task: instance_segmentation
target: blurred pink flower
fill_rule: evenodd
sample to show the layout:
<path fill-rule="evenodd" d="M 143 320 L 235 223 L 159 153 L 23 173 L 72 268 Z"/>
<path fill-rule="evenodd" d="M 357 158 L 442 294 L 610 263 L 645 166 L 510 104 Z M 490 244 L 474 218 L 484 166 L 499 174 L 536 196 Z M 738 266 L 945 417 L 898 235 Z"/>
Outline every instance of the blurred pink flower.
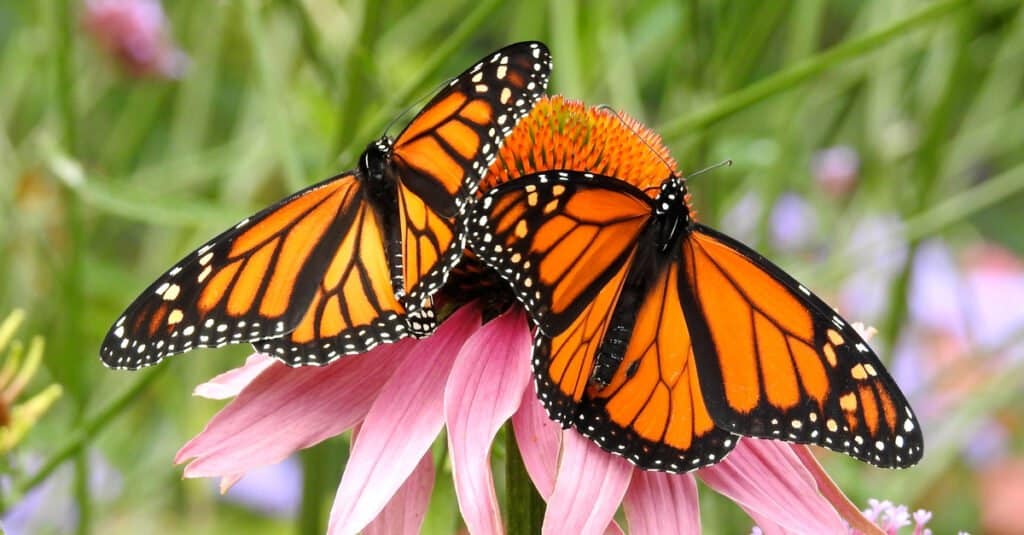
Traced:
<path fill-rule="evenodd" d="M 631 533 L 698 533 L 700 524 L 695 476 L 742 507 L 760 525 L 775 533 L 835 533 L 844 526 L 833 504 L 844 499 L 803 446 L 745 438 L 723 462 L 690 474 L 675 475 L 638 470 L 621 457 L 610 455 L 571 429 L 565 431 L 547 417 L 532 387 L 530 368 L 531 338 L 525 315 L 518 307 L 481 326 L 479 308 L 470 305 L 453 313 L 430 338 L 403 340 L 323 367 L 291 369 L 264 356 L 252 356 L 243 367 L 221 375 L 195 389 L 198 394 L 234 398 L 203 430 L 179 451 L 176 462 L 190 461 L 185 470 L 185 477 L 220 477 L 225 490 L 253 469 L 280 461 L 296 451 L 355 427 L 351 453 L 337 492 L 329 524 L 329 534 L 414 532 L 420 529 L 436 476 L 430 447 L 446 425 L 456 495 L 468 532 L 480 534 L 502 533 L 503 527 L 489 460 L 492 441 L 502 425 L 509 419 L 525 466 L 538 492 L 548 503 L 543 529 L 549 533 L 622 533 L 613 516 L 622 505 Z"/>
<path fill-rule="evenodd" d="M 894 376 L 914 401 L 914 405 L 925 420 L 944 421 L 949 413 L 976 395 L 1011 366 L 1024 359 L 1024 345 L 1019 338 L 1024 329 L 1024 309 L 1019 305 L 1024 299 L 1024 262 L 1005 249 L 989 244 L 974 245 L 957 254 L 944 240 L 932 239 L 921 244 L 912 260 L 910 288 L 908 294 L 908 321 L 896 345 L 891 369 Z M 957 434 L 966 459 L 974 468 L 985 468 L 1004 460 L 1011 449 L 1011 436 L 997 415 L 973 420 L 969 429 L 959 429 Z"/>
<path fill-rule="evenodd" d="M 150 76 L 175 79 L 183 76 L 189 58 L 173 43 L 168 31 L 168 21 L 159 0 L 85 0 L 85 8 L 83 16 L 83 25 L 101 47 L 113 56 L 125 70 L 135 76 Z"/>
<path fill-rule="evenodd" d="M 834 198 L 842 197 L 849 193 L 855 185 L 859 173 L 860 163 L 857 152 L 849 146 L 836 146 L 819 151 L 812 159 L 812 174 L 824 192 Z"/>

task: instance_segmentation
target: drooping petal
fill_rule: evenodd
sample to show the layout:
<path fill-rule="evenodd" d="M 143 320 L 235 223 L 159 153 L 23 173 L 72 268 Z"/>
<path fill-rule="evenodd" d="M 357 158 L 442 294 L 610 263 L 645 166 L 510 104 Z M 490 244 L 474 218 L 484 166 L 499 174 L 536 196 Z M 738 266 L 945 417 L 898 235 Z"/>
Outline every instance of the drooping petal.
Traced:
<path fill-rule="evenodd" d="M 226 477 L 221 480 L 221 488 L 222 500 L 239 504 L 263 514 L 283 518 L 291 518 L 298 512 L 302 497 L 302 467 L 296 456 L 292 456 L 280 463 L 258 468 L 246 474 L 240 479 L 233 481 Z M 231 483 L 230 491 L 224 488 L 225 483 Z"/>
<path fill-rule="evenodd" d="M 459 350 L 468 338 L 480 325 L 480 316 L 477 307 L 467 306 L 457 311 L 442 323 L 438 330 L 428 338 L 416 342 L 415 351 L 394 374 L 380 392 L 369 411 L 355 440 L 332 508 L 328 532 L 333 535 L 355 533 L 367 525 L 383 508 L 408 477 L 443 427 L 444 422 L 443 407 L 444 386 Z"/>
<path fill-rule="evenodd" d="M 777 441 L 743 438 L 736 447 L 721 463 L 698 471 L 697 475 L 712 488 L 758 516 L 757 520 L 777 525 L 788 532 L 810 534 L 843 532 L 845 527 L 831 504 L 819 493 L 813 478 L 804 467 L 788 444 Z"/>
<path fill-rule="evenodd" d="M 623 504 L 631 535 L 663 534 L 665 533 L 696 534 L 701 532 L 697 489 L 694 477 L 690 474 L 670 474 L 640 470 L 636 470 L 633 475 Z"/>
<path fill-rule="evenodd" d="M 386 535 L 412 533 L 419 533 L 426 514 L 435 480 L 435 470 L 432 454 L 429 450 L 422 458 L 417 466 L 381 512 L 373 521 L 362 530 L 362 535 Z"/>
<path fill-rule="evenodd" d="M 244 477 L 245 473 L 239 473 L 237 474 L 228 474 L 222 475 L 221 480 L 219 484 L 219 490 L 220 494 L 224 495 L 237 483 Z"/>
<path fill-rule="evenodd" d="M 257 353 L 248 357 L 244 365 L 218 375 L 207 381 L 196 386 L 193 391 L 193 395 L 210 399 L 226 399 L 237 396 L 243 389 L 265 370 L 275 362 L 272 358 Z"/>
<path fill-rule="evenodd" d="M 547 500 L 553 491 L 558 467 L 558 457 L 562 436 L 561 427 L 547 416 L 534 387 L 531 383 L 525 390 L 519 408 L 512 418 L 512 424 L 520 454 L 528 474 L 541 497 Z"/>
<path fill-rule="evenodd" d="M 628 488 L 634 469 L 624 458 L 608 454 L 571 428 L 563 432 L 563 450 L 554 489 L 548 500 L 548 505 L 543 524 L 543 532 L 553 534 L 571 533 L 576 534 L 603 533 L 619 531 L 613 525 L 613 518 Z"/>
<path fill-rule="evenodd" d="M 525 314 L 519 306 L 485 325 L 468 340 L 459 353 L 445 390 L 445 412 L 456 493 L 461 513 L 470 532 L 477 535 L 502 533 L 503 529 L 489 458 L 492 442 L 499 429 L 517 410 L 530 381 L 531 337 Z"/>
<path fill-rule="evenodd" d="M 343 432 L 362 420 L 383 385 L 416 345 L 413 340 L 403 340 L 394 344 L 382 345 L 364 354 L 342 358 L 328 366 L 322 367 L 289 368 L 276 362 L 261 373 L 230 403 L 211 419 L 204 430 L 181 448 L 174 459 L 177 464 L 193 458 L 184 471 L 185 477 L 207 477 L 240 474 L 257 467 L 279 462 L 295 451 L 312 445 Z"/>

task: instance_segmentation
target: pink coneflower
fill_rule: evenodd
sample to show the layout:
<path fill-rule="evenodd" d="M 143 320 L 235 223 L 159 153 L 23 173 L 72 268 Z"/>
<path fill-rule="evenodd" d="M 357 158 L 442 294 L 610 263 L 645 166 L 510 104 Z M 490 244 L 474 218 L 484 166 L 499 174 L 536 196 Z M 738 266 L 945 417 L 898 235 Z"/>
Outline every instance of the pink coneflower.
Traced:
<path fill-rule="evenodd" d="M 844 529 L 839 515 L 819 488 L 823 475 L 814 463 L 807 464 L 807 449 L 773 441 L 744 439 L 722 463 L 690 474 L 675 475 L 637 470 L 622 458 L 605 453 L 573 430 L 562 430 L 547 418 L 532 388 L 529 369 L 530 335 L 524 314 L 516 308 L 480 327 L 479 309 L 469 305 L 451 315 L 432 337 L 422 340 L 405 340 L 319 368 L 291 369 L 264 356 L 254 355 L 242 367 L 219 376 L 196 389 L 197 394 L 220 398 L 234 394 L 234 400 L 212 419 L 206 429 L 182 448 L 176 460 L 191 460 L 185 470 L 185 477 L 221 477 L 224 490 L 254 468 L 282 461 L 292 453 L 350 429 L 357 429 L 331 514 L 329 534 L 402 526 L 401 532 L 418 530 L 426 511 L 435 476 L 431 446 L 445 426 L 458 504 L 471 533 L 501 533 L 502 524 L 489 463 L 490 446 L 499 428 L 510 419 L 522 458 L 539 493 L 548 501 L 544 530 L 553 533 L 605 532 L 619 507 L 623 505 L 631 533 L 688 533 L 700 531 L 695 475 L 743 507 L 763 529 L 799 533 L 831 533 Z"/>
<path fill-rule="evenodd" d="M 133 75 L 141 77 L 150 76 L 161 78 L 180 78 L 187 65 L 187 57 L 173 42 L 168 31 L 168 22 L 159 0 L 86 0 L 83 18 L 83 25 L 101 47 L 114 57 L 123 68 Z"/>

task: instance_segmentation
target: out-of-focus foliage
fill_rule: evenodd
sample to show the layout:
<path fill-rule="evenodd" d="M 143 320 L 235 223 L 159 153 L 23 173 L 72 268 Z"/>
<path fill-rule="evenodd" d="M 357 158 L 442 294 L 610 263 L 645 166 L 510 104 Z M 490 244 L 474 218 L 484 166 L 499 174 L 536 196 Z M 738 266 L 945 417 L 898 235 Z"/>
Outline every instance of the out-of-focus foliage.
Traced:
<path fill-rule="evenodd" d="M 684 171 L 730 159 L 733 165 L 696 178 L 690 186 L 702 219 L 747 241 L 824 295 L 849 317 L 879 327 L 875 345 L 925 421 L 926 455 L 920 467 L 900 472 L 881 471 L 832 453 L 821 458 L 839 484 L 861 506 L 872 496 L 931 510 L 933 531 L 1009 533 L 1020 513 L 1004 498 L 1020 492 L 1024 402 L 1024 232 L 1024 8 L 1015 0 L 943 1 L 550 1 L 178 0 L 120 0 L 136 11 L 111 13 L 110 0 L 0 2 L 0 310 L 28 309 L 28 329 L 48 339 L 38 384 L 58 383 L 67 391 L 5 464 L 13 485 L 1 485 L 8 527 L 43 510 L 53 522 L 29 524 L 43 531 L 102 525 L 105 533 L 246 533 L 318 532 L 342 465 L 345 441 L 330 441 L 290 464 L 245 479 L 222 499 L 213 483 L 181 480 L 172 455 L 218 407 L 189 397 L 193 385 L 240 362 L 247 348 L 195 352 L 163 364 L 170 370 L 107 415 L 108 404 L 139 379 L 139 375 L 105 370 L 96 353 L 109 322 L 157 275 L 212 234 L 287 193 L 352 166 L 363 147 L 390 127 L 393 134 L 436 85 L 483 54 L 513 40 L 543 39 L 554 57 L 553 92 L 626 110 L 662 133 Z M 737 533 L 749 529 L 749 519 L 723 499 L 702 490 L 703 522 L 708 531 Z M 446 534 L 457 527 L 451 479 L 442 471 L 425 529 Z M 56 455 L 64 455 L 41 485 L 21 485 Z"/>

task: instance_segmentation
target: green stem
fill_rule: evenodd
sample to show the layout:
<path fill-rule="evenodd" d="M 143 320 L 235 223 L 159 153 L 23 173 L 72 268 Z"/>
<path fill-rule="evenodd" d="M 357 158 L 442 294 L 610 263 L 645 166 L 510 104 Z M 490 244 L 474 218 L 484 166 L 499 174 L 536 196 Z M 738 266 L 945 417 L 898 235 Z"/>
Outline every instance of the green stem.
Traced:
<path fill-rule="evenodd" d="M 258 2 L 244 2 L 244 26 L 254 54 L 256 70 L 263 100 L 266 104 L 266 110 L 273 146 L 278 148 L 286 182 L 289 190 L 298 190 L 308 184 L 300 155 L 295 141 L 285 105 L 288 100 L 286 93 L 281 86 L 280 72 L 276 72 L 277 68 L 271 55 L 270 44 L 266 37 Z"/>
<path fill-rule="evenodd" d="M 957 52 L 953 64 L 949 70 L 939 99 L 929 115 L 925 138 L 921 143 L 916 162 L 914 175 L 916 187 L 908 203 L 913 214 L 919 212 L 933 202 L 942 165 L 948 152 L 944 150 L 943 142 L 948 133 L 963 80 L 970 64 L 967 50 L 961 46 Z M 880 329 L 880 338 L 887 347 L 893 347 L 908 312 L 908 295 L 911 281 L 913 260 L 920 244 L 920 238 L 910 240 L 908 253 L 903 267 L 890 288 L 889 308 Z M 966 36 L 972 35 L 969 24 L 960 22 L 959 34 Z"/>
<path fill-rule="evenodd" d="M 297 522 L 297 533 L 301 535 L 320 535 L 326 531 L 324 508 L 324 490 L 328 485 L 326 468 L 329 463 L 323 443 L 300 452 L 300 458 L 302 466 L 303 480 L 301 505 Z"/>
<path fill-rule="evenodd" d="M 75 455 L 73 460 L 74 472 L 74 493 L 78 514 L 76 531 L 77 535 L 87 535 L 92 532 L 92 499 L 89 486 L 90 478 L 90 466 L 88 462 L 88 449 L 80 448 Z"/>
<path fill-rule="evenodd" d="M 545 511 L 545 503 L 533 485 L 526 470 L 518 449 L 514 433 L 510 426 L 505 429 L 506 443 L 506 454 L 507 458 L 506 469 L 507 500 L 506 507 L 508 522 L 508 535 L 528 535 L 541 532 L 542 523 Z"/>
<path fill-rule="evenodd" d="M 115 418 L 138 399 L 140 393 L 148 387 L 169 368 L 167 365 L 158 367 L 144 375 L 125 391 L 110 402 L 93 417 L 87 420 L 75 431 L 71 433 L 71 438 L 50 456 L 33 475 L 23 480 L 14 482 L 11 492 L 8 497 L 8 504 L 16 503 L 22 497 L 52 474 L 55 469 L 83 449 L 86 444 Z"/>
<path fill-rule="evenodd" d="M 76 157 L 79 143 L 76 112 L 74 98 L 73 47 L 72 36 L 76 35 L 72 0 L 57 0 L 54 30 L 55 71 L 54 83 L 60 119 L 61 141 L 67 153 Z M 63 311 L 65 335 L 59 349 L 63 355 L 74 354 L 71 344 L 80 343 L 83 339 L 80 319 L 82 315 L 82 248 L 84 240 L 81 209 L 76 195 L 66 187 L 62 194 L 69 237 L 66 266 L 61 276 L 65 295 Z M 78 511 L 76 531 L 77 535 L 87 535 L 91 533 L 92 519 L 92 501 L 89 488 L 90 470 L 86 450 L 80 449 L 75 452 L 73 492 Z M 68 383 L 73 387 L 71 391 L 77 404 L 76 413 L 81 413 L 85 406 L 85 396 L 78 384 Z M 79 375 L 70 370 L 70 376 Z"/>
<path fill-rule="evenodd" d="M 725 96 L 708 108 L 663 125 L 658 129 L 665 138 L 673 138 L 711 125 L 731 115 L 778 93 L 788 90 L 821 73 L 882 46 L 914 29 L 924 26 L 964 5 L 967 0 L 944 0 L 933 4 L 887 27 L 863 37 L 845 42 L 796 64 L 761 81 Z"/>

